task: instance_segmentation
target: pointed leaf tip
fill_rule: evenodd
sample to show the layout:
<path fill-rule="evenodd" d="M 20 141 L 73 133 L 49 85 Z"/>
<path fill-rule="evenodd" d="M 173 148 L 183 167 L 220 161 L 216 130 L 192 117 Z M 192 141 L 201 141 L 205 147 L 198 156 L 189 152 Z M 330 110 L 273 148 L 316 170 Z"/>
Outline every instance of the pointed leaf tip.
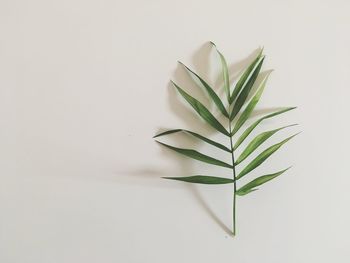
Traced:
<path fill-rule="evenodd" d="M 177 61 L 180 65 L 185 66 L 183 62 L 179 61 Z"/>
<path fill-rule="evenodd" d="M 259 54 L 259 56 L 262 56 L 264 50 L 264 46 L 263 45 L 260 49 Z"/>
<path fill-rule="evenodd" d="M 214 47 L 215 47 L 216 51 L 219 56 L 221 64 L 221 68 L 223 80 L 223 84 L 225 92 L 227 97 L 227 100 L 230 104 L 230 78 L 229 74 L 228 67 L 225 57 L 223 55 L 216 46 L 213 42 L 211 42 Z"/>

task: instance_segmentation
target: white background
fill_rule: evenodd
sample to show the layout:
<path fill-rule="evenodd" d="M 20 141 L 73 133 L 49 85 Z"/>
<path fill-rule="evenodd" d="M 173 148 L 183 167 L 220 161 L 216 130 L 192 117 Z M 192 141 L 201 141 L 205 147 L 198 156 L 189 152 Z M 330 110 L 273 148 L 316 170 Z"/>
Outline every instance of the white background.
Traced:
<path fill-rule="evenodd" d="M 0 263 L 63 263 L 89 262 L 154 263 L 167 262 L 304 263 L 349 262 L 350 178 L 348 170 L 349 124 L 350 22 L 348 1 L 201 1 L 193 0 L 161 1 L 1 0 L 0 8 Z M 169 84 L 172 78 L 212 109 L 204 92 L 196 87 L 176 61 L 181 60 L 201 74 L 220 92 L 219 60 L 209 43 L 214 40 L 228 60 L 233 81 L 256 53 L 257 48 L 264 45 L 267 58 L 262 71 L 274 69 L 258 108 L 258 116 L 281 106 L 298 106 L 297 110 L 266 121 L 253 134 L 291 123 L 301 124 L 271 138 L 270 144 L 298 131 L 303 131 L 246 179 L 281 169 L 293 164 L 293 168 L 279 178 L 261 187 L 258 191 L 238 200 L 238 237 L 230 237 L 232 186 L 191 186 L 179 182 L 162 180 L 161 176 L 183 176 L 198 173 L 230 177 L 230 170 L 214 167 L 184 158 L 157 145 L 151 137 L 164 128 L 188 128 L 226 143 L 225 139 L 201 122 Z M 161 139 L 175 145 L 193 147 L 218 158 L 230 158 L 223 153 L 183 135 Z"/>

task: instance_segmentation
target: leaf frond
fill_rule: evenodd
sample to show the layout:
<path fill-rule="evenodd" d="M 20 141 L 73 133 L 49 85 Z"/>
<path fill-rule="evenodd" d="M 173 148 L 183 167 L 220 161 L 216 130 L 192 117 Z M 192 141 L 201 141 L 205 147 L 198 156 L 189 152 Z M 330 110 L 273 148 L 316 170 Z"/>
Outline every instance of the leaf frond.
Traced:
<path fill-rule="evenodd" d="M 241 91 L 248 78 L 251 74 L 254 69 L 258 63 L 262 55 L 263 49 L 264 48 L 262 48 L 255 59 L 253 61 L 247 68 L 241 76 L 236 84 L 234 89 L 230 97 L 230 104 L 232 104 L 236 99 L 238 95 Z"/>
<path fill-rule="evenodd" d="M 230 120 L 232 121 L 236 116 L 239 112 L 244 104 L 256 80 L 258 76 L 265 58 L 264 56 L 261 56 L 257 65 L 250 76 L 249 76 L 237 98 L 232 109 L 230 116 Z"/>
<path fill-rule="evenodd" d="M 289 111 L 297 108 L 295 107 L 287 107 L 289 108 L 284 108 L 282 109 L 266 115 L 262 117 L 249 126 L 241 135 L 237 140 L 234 146 L 234 150 L 236 150 L 249 135 L 262 121 L 273 117 Z"/>
<path fill-rule="evenodd" d="M 289 137 L 278 143 L 271 146 L 266 149 L 261 153 L 254 159 L 240 172 L 236 178 L 237 178 L 237 180 L 241 178 L 259 166 L 274 153 L 284 144 L 297 135 L 298 133 Z"/>
<path fill-rule="evenodd" d="M 229 137 L 229 133 L 222 125 L 213 115 L 203 104 L 196 99 L 191 96 L 178 86 L 176 83 L 172 82 L 175 87 L 180 94 L 192 107 L 204 120 L 214 128 Z"/>
<path fill-rule="evenodd" d="M 233 166 L 229 164 L 222 161 L 218 160 L 214 158 L 203 154 L 197 151 L 191 149 L 187 149 L 179 148 L 172 146 L 166 144 L 158 141 L 155 141 L 158 143 L 176 152 L 196 160 L 210 164 L 232 169 L 234 167 Z"/>
<path fill-rule="evenodd" d="M 258 135 L 250 142 L 237 159 L 235 163 L 235 165 L 237 165 L 243 161 L 251 154 L 263 143 L 273 135 L 277 132 L 283 129 L 297 125 L 298 124 L 291 124 L 293 125 L 288 125 L 283 127 L 268 131 L 262 133 Z"/>
<path fill-rule="evenodd" d="M 156 135 L 152 138 L 156 138 L 162 136 L 180 132 L 186 133 L 191 135 L 207 143 L 223 150 L 230 153 L 232 152 L 231 149 L 230 149 L 223 145 L 219 143 L 205 137 L 199 134 L 188 130 L 182 129 L 172 129 L 174 130 L 169 130 Z"/>
<path fill-rule="evenodd" d="M 230 102 L 230 86 L 229 75 L 227 63 L 225 58 L 222 53 L 218 50 L 217 46 L 212 42 L 210 42 L 215 48 L 220 58 L 222 70 L 222 74 L 224 83 L 224 89 L 227 97 L 227 101 Z"/>
<path fill-rule="evenodd" d="M 227 184 L 232 183 L 235 181 L 232 179 L 228 178 L 216 177 L 212 176 L 196 175 L 197 176 L 179 177 L 164 177 L 162 178 L 167 179 L 181 181 L 189 183 L 204 184 Z"/>
<path fill-rule="evenodd" d="M 238 119 L 231 134 L 234 135 L 243 125 L 248 119 L 259 101 L 264 90 L 266 85 L 267 80 L 269 76 L 269 73 L 264 79 L 260 85 L 257 92 L 243 111 L 239 118 Z"/>
<path fill-rule="evenodd" d="M 212 100 L 223 115 L 228 118 L 229 116 L 228 112 L 227 112 L 225 107 L 223 103 L 211 86 L 196 73 L 184 64 L 182 62 L 178 61 L 187 71 L 192 77 L 193 78 L 197 79 L 203 88 L 205 89 Z"/>

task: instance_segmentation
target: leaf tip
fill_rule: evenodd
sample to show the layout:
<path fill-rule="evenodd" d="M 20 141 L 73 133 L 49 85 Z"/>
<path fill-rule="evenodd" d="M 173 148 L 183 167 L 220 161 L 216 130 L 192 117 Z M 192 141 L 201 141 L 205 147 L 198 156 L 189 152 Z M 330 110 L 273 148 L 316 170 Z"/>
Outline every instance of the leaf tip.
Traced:
<path fill-rule="evenodd" d="M 261 46 L 260 49 L 259 56 L 261 56 L 264 50 L 264 46 Z"/>
<path fill-rule="evenodd" d="M 171 180 L 179 180 L 175 177 L 161 177 L 162 179 Z"/>
<path fill-rule="evenodd" d="M 266 82 L 269 78 L 272 73 L 273 73 L 274 69 L 271 69 L 266 72 L 266 76 L 264 77 L 263 82 Z"/>
<path fill-rule="evenodd" d="M 178 85 L 172 80 L 170 80 L 171 84 L 176 88 L 178 88 Z"/>
<path fill-rule="evenodd" d="M 293 107 L 288 107 L 282 108 L 282 110 L 287 111 L 293 110 L 297 108 L 296 106 L 291 106 Z"/>
<path fill-rule="evenodd" d="M 300 132 L 296 133 L 288 138 L 286 139 L 289 140 L 293 138 L 301 133 L 301 130 Z"/>
<path fill-rule="evenodd" d="M 162 134 L 158 133 L 160 134 L 156 134 L 151 138 L 156 138 L 160 136 Z"/>

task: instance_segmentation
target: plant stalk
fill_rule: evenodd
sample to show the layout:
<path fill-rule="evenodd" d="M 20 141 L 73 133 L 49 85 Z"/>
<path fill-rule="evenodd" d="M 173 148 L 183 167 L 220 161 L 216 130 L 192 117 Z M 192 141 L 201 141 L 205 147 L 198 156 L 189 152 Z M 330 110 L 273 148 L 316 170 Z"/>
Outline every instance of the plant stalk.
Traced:
<path fill-rule="evenodd" d="M 232 135 L 231 136 L 232 129 L 232 125 L 230 120 L 229 119 L 229 124 L 230 142 L 231 152 L 232 164 L 233 168 L 232 169 L 232 174 L 234 182 L 233 183 L 234 187 L 233 198 L 232 219 L 232 233 L 234 237 L 236 234 L 236 178 L 235 163 L 234 152 L 233 148 Z"/>

